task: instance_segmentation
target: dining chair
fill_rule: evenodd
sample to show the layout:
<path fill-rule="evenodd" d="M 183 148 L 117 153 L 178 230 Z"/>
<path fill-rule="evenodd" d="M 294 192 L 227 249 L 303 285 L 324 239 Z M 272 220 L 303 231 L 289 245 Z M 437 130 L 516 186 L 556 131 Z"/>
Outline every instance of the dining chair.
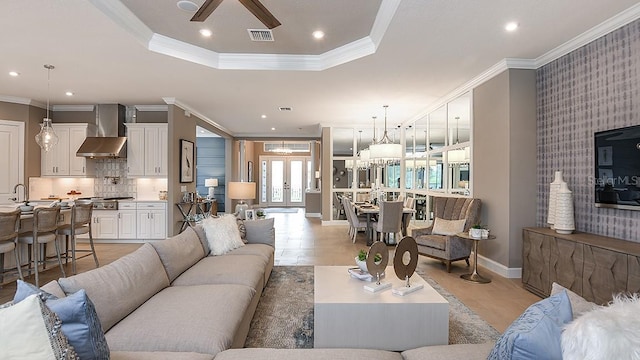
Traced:
<path fill-rule="evenodd" d="M 367 226 L 367 222 L 366 217 L 358 216 L 355 211 L 354 207 L 350 200 L 346 197 L 343 197 L 343 206 L 348 220 L 350 224 L 350 230 L 349 232 L 352 242 L 355 243 L 358 231 L 362 229 L 366 230 Z"/>
<path fill-rule="evenodd" d="M 13 252 L 15 257 L 17 271 L 20 279 L 23 280 L 19 258 L 18 251 L 17 241 L 20 224 L 20 218 L 21 212 L 19 208 L 11 212 L 0 212 L 0 283 L 4 282 L 5 269 L 4 266 L 5 253 Z"/>
<path fill-rule="evenodd" d="M 71 210 L 71 220 L 69 224 L 63 224 L 58 227 L 56 232 L 58 235 L 65 236 L 66 243 L 65 252 L 65 256 L 68 260 L 69 254 L 71 251 L 72 265 L 72 270 L 73 274 L 76 274 L 76 263 L 77 259 L 76 254 L 78 252 L 87 253 L 79 258 L 83 258 L 92 254 L 97 268 L 99 267 L 99 263 L 95 249 L 93 240 L 91 227 L 93 206 L 90 204 L 75 204 Z M 88 234 L 89 238 L 90 250 L 77 250 L 77 235 L 81 235 L 84 234 Z"/>
<path fill-rule="evenodd" d="M 66 277 L 63 265 L 61 259 L 60 249 L 58 244 L 56 231 L 58 226 L 58 221 L 60 213 L 60 206 L 45 208 L 35 208 L 33 216 L 33 230 L 18 234 L 18 242 L 30 246 L 33 250 L 33 254 L 29 253 L 33 260 L 33 265 L 35 273 L 35 285 L 39 287 L 39 275 L 38 266 L 40 262 L 46 264 L 46 251 L 44 245 L 53 242 L 55 247 L 59 265 L 62 273 L 62 277 Z M 43 250 L 43 254 L 40 254 L 41 245 Z"/>
<path fill-rule="evenodd" d="M 403 213 L 402 222 L 402 232 L 404 236 L 407 236 L 407 229 L 411 219 L 414 213 L 408 212 L 405 213 Z M 414 209 L 415 203 L 415 199 L 412 197 L 408 196 L 404 201 L 404 208 L 413 209 Z"/>
<path fill-rule="evenodd" d="M 394 234 L 394 242 L 401 237 L 402 229 L 402 220 L 404 203 L 400 201 L 384 201 L 380 203 L 380 208 L 378 220 L 372 223 L 372 226 L 374 230 L 374 235 L 373 242 L 377 241 L 377 232 L 381 233 L 381 237 L 386 239 L 385 243 L 391 244 L 390 240 L 388 237 L 389 234 Z"/>

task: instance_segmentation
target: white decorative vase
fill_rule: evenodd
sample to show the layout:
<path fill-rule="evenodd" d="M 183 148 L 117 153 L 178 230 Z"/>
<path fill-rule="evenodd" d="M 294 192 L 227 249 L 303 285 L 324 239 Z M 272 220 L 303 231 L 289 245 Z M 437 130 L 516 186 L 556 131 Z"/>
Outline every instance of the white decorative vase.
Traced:
<path fill-rule="evenodd" d="M 562 184 L 566 184 L 562 177 L 562 171 L 555 171 L 554 178 L 553 182 L 550 183 L 549 203 L 548 210 L 548 215 L 547 222 L 553 230 L 556 219 L 557 198 L 557 194 Z"/>
<path fill-rule="evenodd" d="M 368 272 L 367 266 L 366 264 L 366 260 L 362 261 L 361 261 L 356 255 L 355 260 L 356 263 L 363 272 Z"/>
<path fill-rule="evenodd" d="M 574 211 L 573 200 L 573 196 L 566 183 L 563 183 L 557 193 L 556 198 L 556 206 L 554 227 L 557 233 L 562 234 L 571 234 L 575 229 Z"/>
<path fill-rule="evenodd" d="M 469 231 L 469 236 L 475 238 L 482 238 L 482 235 L 483 229 L 473 228 L 472 227 Z"/>

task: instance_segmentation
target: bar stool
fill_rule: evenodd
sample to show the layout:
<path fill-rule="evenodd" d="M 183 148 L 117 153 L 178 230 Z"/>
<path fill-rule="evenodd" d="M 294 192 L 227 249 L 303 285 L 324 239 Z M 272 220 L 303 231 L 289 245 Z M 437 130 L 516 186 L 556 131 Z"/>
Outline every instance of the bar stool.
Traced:
<path fill-rule="evenodd" d="M 11 212 L 0 212 L 0 272 L 1 270 L 0 279 L 0 283 L 4 282 L 5 269 L 4 268 L 4 262 L 5 254 L 13 251 L 15 256 L 17 270 L 20 279 L 23 280 L 18 252 L 17 241 L 20 224 L 20 218 L 21 212 L 19 208 Z"/>
<path fill-rule="evenodd" d="M 58 260 L 63 277 L 66 277 L 61 259 L 60 250 L 57 240 L 56 229 L 57 231 L 60 208 L 59 206 L 47 208 L 36 208 L 33 215 L 33 231 L 20 233 L 18 237 L 18 242 L 23 244 L 32 245 L 33 251 L 33 263 L 35 270 L 35 285 L 39 287 L 39 278 L 38 263 L 42 261 L 43 265 L 46 261 L 46 253 L 40 255 L 40 246 L 43 245 L 43 250 L 46 249 L 44 245 L 51 242 L 54 243 Z"/>
<path fill-rule="evenodd" d="M 66 257 L 68 260 L 69 248 L 71 248 L 72 262 L 72 268 L 73 274 L 76 274 L 76 262 L 77 258 L 75 253 L 79 252 L 86 252 L 87 254 L 79 258 L 83 258 L 92 254 L 97 268 L 99 265 L 98 259 L 95 251 L 91 228 L 92 212 L 93 209 L 92 204 L 75 204 L 71 210 L 71 220 L 69 224 L 64 224 L 59 226 L 56 233 L 59 235 L 65 236 L 66 242 Z M 76 235 L 88 234 L 89 234 L 89 241 L 91 250 L 76 250 Z"/>

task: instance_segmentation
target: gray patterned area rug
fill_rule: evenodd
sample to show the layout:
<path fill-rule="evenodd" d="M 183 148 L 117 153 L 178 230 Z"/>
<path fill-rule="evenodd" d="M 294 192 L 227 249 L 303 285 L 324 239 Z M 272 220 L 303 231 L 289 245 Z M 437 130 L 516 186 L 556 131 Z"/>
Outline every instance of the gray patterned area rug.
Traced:
<path fill-rule="evenodd" d="M 312 266 L 275 266 L 261 298 L 251 324 L 245 347 L 292 348 L 313 348 L 313 286 L 314 272 Z M 490 325 L 433 280 L 423 274 L 419 273 L 433 288 L 446 298 L 450 305 L 449 318 L 449 344 L 482 343 L 496 340 L 500 334 Z"/>

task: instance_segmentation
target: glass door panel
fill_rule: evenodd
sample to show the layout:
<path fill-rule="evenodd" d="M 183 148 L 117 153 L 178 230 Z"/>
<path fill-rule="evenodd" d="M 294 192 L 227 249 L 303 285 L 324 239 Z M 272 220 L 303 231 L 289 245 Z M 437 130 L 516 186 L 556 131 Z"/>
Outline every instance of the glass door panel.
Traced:
<path fill-rule="evenodd" d="M 261 156 L 263 186 L 261 186 L 261 203 L 266 206 L 304 206 L 304 192 L 307 185 L 308 171 L 308 164 L 311 160 L 306 157 L 279 157 Z"/>

